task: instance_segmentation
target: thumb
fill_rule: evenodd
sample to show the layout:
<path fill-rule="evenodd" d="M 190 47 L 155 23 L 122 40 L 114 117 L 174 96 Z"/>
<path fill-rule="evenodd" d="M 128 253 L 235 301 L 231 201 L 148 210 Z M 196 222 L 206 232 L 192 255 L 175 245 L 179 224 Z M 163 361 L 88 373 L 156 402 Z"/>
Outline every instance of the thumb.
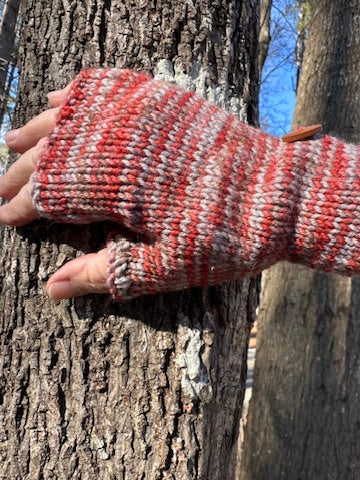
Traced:
<path fill-rule="evenodd" d="M 48 294 L 52 299 L 57 300 L 85 295 L 91 293 L 108 293 L 109 289 L 107 285 L 107 250 L 106 248 L 96 253 L 90 254 L 79 257 L 72 260 L 59 269 L 56 273 L 52 275 L 47 284 L 46 289 Z"/>
<path fill-rule="evenodd" d="M 124 238 L 121 235 L 110 239 L 108 243 L 108 278 L 109 290 L 114 300 L 122 301 L 131 299 L 143 295 L 180 290 L 189 287 L 189 283 L 185 264 L 181 255 L 176 255 L 176 251 L 160 240 L 152 244 L 137 242 L 136 243 Z"/>

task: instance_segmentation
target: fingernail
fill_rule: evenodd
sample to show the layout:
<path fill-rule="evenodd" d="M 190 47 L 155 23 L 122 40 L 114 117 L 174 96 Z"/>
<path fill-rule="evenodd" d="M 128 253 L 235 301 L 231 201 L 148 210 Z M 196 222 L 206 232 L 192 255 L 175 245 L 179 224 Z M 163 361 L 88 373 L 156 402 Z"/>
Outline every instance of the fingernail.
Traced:
<path fill-rule="evenodd" d="M 63 281 L 55 282 L 50 285 L 46 287 L 47 294 L 48 294 L 51 299 L 58 300 L 68 298 L 72 296 L 74 288 L 71 283 L 70 281 Z"/>
<path fill-rule="evenodd" d="M 10 131 L 9 131 L 4 134 L 4 136 L 6 143 L 13 142 L 16 138 L 18 135 L 20 131 L 20 129 L 14 129 Z"/>

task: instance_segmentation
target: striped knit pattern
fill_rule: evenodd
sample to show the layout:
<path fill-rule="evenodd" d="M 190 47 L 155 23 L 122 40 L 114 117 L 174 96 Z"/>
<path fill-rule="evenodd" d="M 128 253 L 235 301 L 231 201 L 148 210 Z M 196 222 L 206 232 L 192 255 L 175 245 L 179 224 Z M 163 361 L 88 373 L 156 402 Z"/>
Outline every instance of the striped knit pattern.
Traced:
<path fill-rule="evenodd" d="M 109 287 L 114 298 L 126 299 L 145 294 L 213 284 L 256 273 L 282 259 L 288 259 L 322 270 L 351 274 L 360 273 L 360 205 L 359 148 L 332 138 L 288 144 L 244 124 L 192 92 L 187 92 L 172 84 L 153 80 L 146 75 L 118 69 L 84 70 L 74 82 L 70 96 L 60 110 L 57 122 L 33 176 L 33 203 L 41 215 L 60 222 L 81 223 L 108 220 L 118 223 L 129 235 L 115 234 L 108 242 Z"/>

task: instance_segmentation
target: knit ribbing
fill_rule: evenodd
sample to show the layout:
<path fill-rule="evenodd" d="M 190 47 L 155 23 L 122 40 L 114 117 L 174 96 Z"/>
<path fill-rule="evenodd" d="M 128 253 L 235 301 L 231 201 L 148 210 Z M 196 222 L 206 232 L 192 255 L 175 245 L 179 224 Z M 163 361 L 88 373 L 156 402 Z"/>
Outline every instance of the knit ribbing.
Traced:
<path fill-rule="evenodd" d="M 56 124 L 33 176 L 33 203 L 41 215 L 57 221 L 75 223 L 109 220 L 129 229 L 129 239 L 115 234 L 108 244 L 109 289 L 115 299 L 125 299 L 145 294 L 213 284 L 256 273 L 282 259 L 289 259 L 321 270 L 352 274 L 360 272 L 360 251 L 359 148 L 332 138 L 289 144 L 240 122 L 234 117 L 194 94 L 169 83 L 156 81 L 146 75 L 118 69 L 82 71 L 74 82 L 69 98 L 60 110 Z"/>

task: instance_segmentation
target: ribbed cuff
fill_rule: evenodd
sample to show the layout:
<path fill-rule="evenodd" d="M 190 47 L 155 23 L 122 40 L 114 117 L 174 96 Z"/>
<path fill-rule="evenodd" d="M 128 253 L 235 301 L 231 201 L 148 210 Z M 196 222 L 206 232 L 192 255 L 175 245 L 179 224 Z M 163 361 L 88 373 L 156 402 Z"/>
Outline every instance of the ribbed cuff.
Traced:
<path fill-rule="evenodd" d="M 132 298 L 131 292 L 131 288 L 133 281 L 130 276 L 130 263 L 131 249 L 134 245 L 123 237 L 111 235 L 107 243 L 108 254 L 107 265 L 107 286 L 108 284 L 110 294 L 115 301 L 126 300 Z"/>

